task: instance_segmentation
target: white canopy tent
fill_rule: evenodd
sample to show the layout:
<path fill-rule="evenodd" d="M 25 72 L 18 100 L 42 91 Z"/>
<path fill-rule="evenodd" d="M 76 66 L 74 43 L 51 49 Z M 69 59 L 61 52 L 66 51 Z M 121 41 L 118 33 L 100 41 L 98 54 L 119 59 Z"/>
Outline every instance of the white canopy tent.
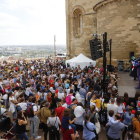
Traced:
<path fill-rule="evenodd" d="M 83 69 L 86 67 L 84 66 L 89 66 L 90 64 L 90 62 L 93 66 L 94 68 L 96 65 L 96 61 L 93 60 L 88 58 L 89 57 L 84 56 L 82 53 L 80 54 L 76 57 L 66 61 L 66 65 L 67 64 L 69 63 L 71 68 L 72 67 L 78 67 L 79 64 L 80 66 L 80 68 Z"/>

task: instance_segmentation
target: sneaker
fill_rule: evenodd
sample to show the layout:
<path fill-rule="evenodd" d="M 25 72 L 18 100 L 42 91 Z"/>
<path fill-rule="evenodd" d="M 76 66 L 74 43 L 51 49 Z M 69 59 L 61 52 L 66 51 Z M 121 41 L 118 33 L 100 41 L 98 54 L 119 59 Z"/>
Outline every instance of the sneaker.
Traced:
<path fill-rule="evenodd" d="M 34 139 L 40 139 L 41 137 L 42 136 L 38 136 Z"/>

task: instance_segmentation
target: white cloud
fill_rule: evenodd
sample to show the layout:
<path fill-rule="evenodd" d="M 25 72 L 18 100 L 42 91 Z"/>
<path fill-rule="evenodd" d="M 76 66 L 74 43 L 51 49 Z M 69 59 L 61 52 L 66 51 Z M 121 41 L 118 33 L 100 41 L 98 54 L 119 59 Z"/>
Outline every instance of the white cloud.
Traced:
<path fill-rule="evenodd" d="M 53 44 L 53 41 L 54 35 L 57 35 L 57 43 L 60 44 L 65 44 L 66 40 L 66 35 L 65 14 L 65 0 L 60 0 L 62 1 L 56 0 L 1 0 L 3 1 L 2 5 L 7 5 L 3 7 L 3 12 L 0 8 L 0 32 L 3 32 L 3 40 L 0 40 L 0 45 L 2 45 L 7 44 L 7 40 L 8 38 L 8 43 L 9 45 L 18 44 L 25 44 L 23 45 L 30 44 Z M 1 37 L 2 35 L 2 34 L 0 34 Z"/>

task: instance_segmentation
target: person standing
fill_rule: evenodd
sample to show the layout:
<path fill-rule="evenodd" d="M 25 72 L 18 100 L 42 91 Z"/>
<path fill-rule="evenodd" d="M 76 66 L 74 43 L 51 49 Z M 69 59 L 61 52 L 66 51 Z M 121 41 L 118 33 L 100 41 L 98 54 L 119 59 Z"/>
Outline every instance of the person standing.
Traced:
<path fill-rule="evenodd" d="M 85 85 L 83 84 L 82 83 L 82 88 L 80 88 L 79 92 L 81 99 L 81 101 L 83 105 L 84 107 L 85 105 L 86 93 L 87 93 L 85 89 L 84 90 Z"/>
<path fill-rule="evenodd" d="M 132 125 L 132 120 L 134 116 L 135 115 L 131 113 L 132 111 L 132 107 L 130 106 L 129 105 L 128 110 L 126 113 L 125 111 L 124 118 L 123 122 L 125 126 L 125 129 L 122 134 L 122 140 L 125 140 L 125 135 L 127 131 L 128 127 L 128 126 Z"/>
<path fill-rule="evenodd" d="M 16 127 L 16 133 L 18 133 L 20 137 L 20 140 L 26 139 L 24 140 L 29 140 L 29 139 L 26 132 L 26 127 L 27 121 L 22 111 L 19 111 L 17 114 Z"/>
<path fill-rule="evenodd" d="M 96 136 L 94 132 L 96 129 L 95 125 L 94 124 L 90 122 L 90 116 L 88 113 L 85 117 L 85 121 L 83 121 L 83 139 L 88 140 L 96 140 Z"/>
<path fill-rule="evenodd" d="M 134 132 L 140 135 L 140 111 L 138 111 L 135 113 L 135 118 L 134 116 L 132 120 L 133 124 L 133 128 Z"/>
<path fill-rule="evenodd" d="M 62 121 L 62 116 L 65 109 L 65 107 L 62 107 L 62 106 L 61 102 L 58 102 L 57 104 L 57 108 L 55 109 L 56 113 L 60 120 L 61 123 Z"/>
<path fill-rule="evenodd" d="M 60 140 L 59 127 L 60 124 L 61 126 L 61 123 L 59 119 L 60 118 L 56 116 L 56 113 L 54 109 L 52 109 L 51 112 L 51 117 L 48 117 L 47 122 L 48 127 L 52 126 L 56 127 L 56 131 L 57 130 L 55 134 L 56 135 L 52 135 L 50 131 L 49 136 L 49 140 L 55 140 L 55 136 L 57 139 L 58 140 Z"/>
<path fill-rule="evenodd" d="M 34 135 L 35 136 L 35 139 L 40 139 L 41 137 L 42 136 L 38 136 L 38 118 L 37 114 L 39 110 L 36 104 L 37 100 L 36 102 L 36 97 L 33 97 L 32 99 L 32 103 L 34 115 L 33 117 L 30 117 L 31 125 L 31 139 Z M 34 131 L 34 134 L 33 133 Z"/>
<path fill-rule="evenodd" d="M 51 113 L 49 109 L 50 105 L 50 104 L 51 103 L 47 102 L 45 103 L 45 107 L 41 108 L 41 110 L 39 110 L 38 114 L 37 112 L 38 117 L 43 123 L 44 139 L 45 140 L 47 140 L 48 127 L 47 124 L 48 117 L 52 116 L 51 115 Z"/>
<path fill-rule="evenodd" d="M 116 114 L 118 110 L 118 106 L 114 104 L 115 100 L 114 98 L 111 98 L 111 104 L 107 104 L 107 113 L 111 110 L 115 111 L 114 112 L 114 114 Z"/>
<path fill-rule="evenodd" d="M 120 134 L 122 130 L 124 130 L 125 127 L 123 123 L 121 121 L 120 123 L 121 116 L 119 115 L 121 114 L 116 114 L 115 116 L 115 120 L 118 120 L 119 122 L 118 123 L 114 123 L 111 121 L 109 121 L 106 125 L 106 127 L 110 127 L 107 134 L 108 138 L 108 140 L 120 140 Z"/>

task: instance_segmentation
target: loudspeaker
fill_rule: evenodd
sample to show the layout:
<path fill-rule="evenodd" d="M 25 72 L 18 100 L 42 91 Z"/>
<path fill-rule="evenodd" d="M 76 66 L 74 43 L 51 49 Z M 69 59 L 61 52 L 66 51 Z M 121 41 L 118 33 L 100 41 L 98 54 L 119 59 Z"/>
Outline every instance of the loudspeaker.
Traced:
<path fill-rule="evenodd" d="M 133 55 L 134 57 L 134 52 L 130 52 L 129 55 L 130 60 Z"/>
<path fill-rule="evenodd" d="M 118 69 L 119 71 L 123 71 L 124 69 L 124 61 L 118 61 Z"/>
<path fill-rule="evenodd" d="M 114 66 L 112 65 L 107 65 L 107 71 L 112 72 L 113 72 L 114 68 Z"/>

